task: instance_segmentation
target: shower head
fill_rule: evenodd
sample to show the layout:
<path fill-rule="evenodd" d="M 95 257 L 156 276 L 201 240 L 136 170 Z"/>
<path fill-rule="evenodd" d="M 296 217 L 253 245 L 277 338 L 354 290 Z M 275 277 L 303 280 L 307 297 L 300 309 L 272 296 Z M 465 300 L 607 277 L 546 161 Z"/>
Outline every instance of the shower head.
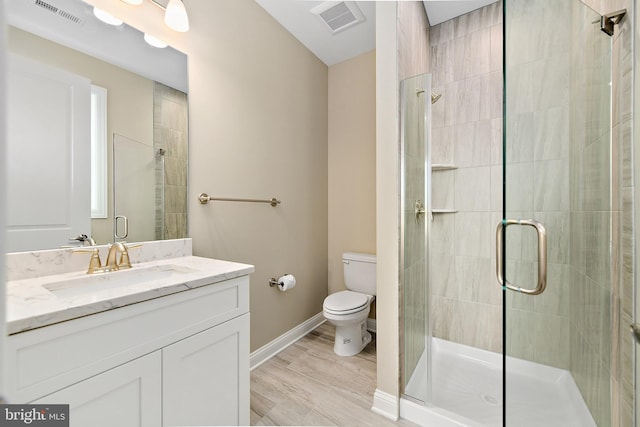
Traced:
<path fill-rule="evenodd" d="M 433 104 L 437 102 L 442 96 L 443 95 L 438 93 L 432 92 L 431 95 L 431 103 Z"/>

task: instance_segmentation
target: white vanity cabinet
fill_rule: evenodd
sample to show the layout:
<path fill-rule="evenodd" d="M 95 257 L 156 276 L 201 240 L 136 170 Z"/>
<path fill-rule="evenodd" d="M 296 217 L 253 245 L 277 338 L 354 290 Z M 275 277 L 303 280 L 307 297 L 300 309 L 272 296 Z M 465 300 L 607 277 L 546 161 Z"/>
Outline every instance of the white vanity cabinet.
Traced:
<path fill-rule="evenodd" d="M 72 427 L 97 426 L 134 426 L 249 425 L 249 279 L 246 275 L 95 314 L 12 335 L 8 338 L 9 398 L 12 403 L 21 403 L 70 404 L 70 422 Z"/>

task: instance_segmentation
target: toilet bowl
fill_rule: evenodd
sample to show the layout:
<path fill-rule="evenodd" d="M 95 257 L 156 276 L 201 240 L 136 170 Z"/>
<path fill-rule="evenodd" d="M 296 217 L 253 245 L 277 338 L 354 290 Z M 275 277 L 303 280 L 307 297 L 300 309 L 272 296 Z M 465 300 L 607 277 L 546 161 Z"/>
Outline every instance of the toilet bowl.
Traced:
<path fill-rule="evenodd" d="M 341 356 L 350 356 L 360 353 L 372 340 L 371 334 L 367 330 L 367 320 L 370 310 L 370 305 L 374 298 L 373 296 L 350 291 L 342 291 L 332 294 L 326 298 L 323 307 L 323 313 L 325 318 L 336 327 L 334 348 L 334 352 Z"/>
<path fill-rule="evenodd" d="M 374 255 L 354 253 L 344 253 L 343 259 L 345 284 L 348 290 L 337 292 L 330 295 L 323 302 L 323 316 L 336 327 L 334 347 L 334 352 L 341 356 L 352 356 L 362 351 L 372 340 L 371 334 L 367 330 L 367 320 L 370 310 L 371 303 L 374 299 L 376 286 L 375 275 L 375 264 L 376 260 Z"/>

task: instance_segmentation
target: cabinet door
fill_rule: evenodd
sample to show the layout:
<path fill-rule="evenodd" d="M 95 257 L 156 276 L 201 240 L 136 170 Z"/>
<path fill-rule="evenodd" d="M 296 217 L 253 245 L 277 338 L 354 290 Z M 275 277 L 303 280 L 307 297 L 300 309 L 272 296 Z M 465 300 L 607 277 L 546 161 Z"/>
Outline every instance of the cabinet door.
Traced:
<path fill-rule="evenodd" d="M 246 314 L 185 339 L 163 349 L 163 423 L 165 427 L 176 426 L 249 425 L 249 314 Z"/>
<path fill-rule="evenodd" d="M 161 367 L 161 352 L 157 351 L 83 381 L 40 399 L 33 403 L 54 404 L 70 404 L 70 427 L 84 427 L 88 426 L 97 427 L 156 427 L 161 425 L 161 404 L 162 400 Z"/>

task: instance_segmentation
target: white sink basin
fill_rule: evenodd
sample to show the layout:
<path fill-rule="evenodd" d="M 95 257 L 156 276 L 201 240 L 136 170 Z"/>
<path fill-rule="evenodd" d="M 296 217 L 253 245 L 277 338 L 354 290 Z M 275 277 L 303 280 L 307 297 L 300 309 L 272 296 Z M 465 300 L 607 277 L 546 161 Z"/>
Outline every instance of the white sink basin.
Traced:
<path fill-rule="evenodd" d="M 176 265 L 160 265 L 150 267 L 138 268 L 134 267 L 130 269 L 111 272 L 101 273 L 48 283 L 43 285 L 45 289 L 60 297 L 71 297 L 84 295 L 97 292 L 104 290 L 128 286 L 156 280 L 171 278 L 172 277 L 177 279 L 182 275 L 198 271 L 188 267 Z"/>

